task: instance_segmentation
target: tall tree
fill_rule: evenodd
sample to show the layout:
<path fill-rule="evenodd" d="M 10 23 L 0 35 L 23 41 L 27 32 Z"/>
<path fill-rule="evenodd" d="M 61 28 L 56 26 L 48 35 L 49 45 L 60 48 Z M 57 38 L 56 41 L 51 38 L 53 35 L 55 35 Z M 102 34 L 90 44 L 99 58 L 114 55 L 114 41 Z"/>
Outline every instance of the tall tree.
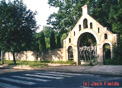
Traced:
<path fill-rule="evenodd" d="M 7 4 L 5 1 L 1 1 L 0 4 L 0 45 L 1 49 L 5 52 L 8 51 L 13 53 L 13 60 L 16 65 L 15 54 L 15 52 L 19 52 L 24 50 L 28 50 L 27 49 L 31 44 L 33 38 L 33 34 L 34 34 L 37 28 L 36 21 L 35 22 L 35 17 L 36 13 L 31 11 L 32 10 L 27 10 L 27 7 L 23 4 L 22 0 L 21 1 L 17 0 L 15 0 L 11 2 L 9 1 Z"/>
<path fill-rule="evenodd" d="M 39 43 L 39 51 L 42 52 L 45 50 L 46 50 L 46 46 L 44 33 L 42 32 L 40 32 Z"/>
<path fill-rule="evenodd" d="M 122 35 L 122 19 L 121 21 L 122 17 L 122 3 L 120 2 L 119 1 L 119 0 L 117 1 L 119 2 L 115 2 L 113 3 L 115 4 L 110 7 L 109 20 L 111 22 L 112 26 L 112 31 L 114 32 Z"/>
<path fill-rule="evenodd" d="M 57 48 L 61 48 L 61 39 L 59 34 L 56 38 L 57 38 L 57 46 L 56 44 Z"/>
<path fill-rule="evenodd" d="M 42 31 L 47 39 L 48 38 L 49 38 L 51 34 L 52 31 L 54 31 L 51 27 L 45 26 L 44 26 Z"/>
<path fill-rule="evenodd" d="M 56 48 L 55 35 L 53 31 L 51 32 L 50 41 L 50 49 L 55 49 Z"/>

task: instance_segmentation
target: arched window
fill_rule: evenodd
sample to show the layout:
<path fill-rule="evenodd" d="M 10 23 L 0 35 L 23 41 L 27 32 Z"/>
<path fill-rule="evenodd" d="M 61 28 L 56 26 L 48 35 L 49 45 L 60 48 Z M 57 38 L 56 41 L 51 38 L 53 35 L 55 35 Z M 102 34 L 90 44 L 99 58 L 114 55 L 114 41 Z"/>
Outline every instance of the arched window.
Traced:
<path fill-rule="evenodd" d="M 98 26 L 98 33 L 100 33 L 100 28 Z"/>
<path fill-rule="evenodd" d="M 69 46 L 68 49 L 68 60 L 71 61 L 73 60 L 73 50 L 72 46 Z"/>
<path fill-rule="evenodd" d="M 79 31 L 81 31 L 81 25 L 79 25 Z"/>
<path fill-rule="evenodd" d="M 107 64 L 105 63 L 106 61 L 106 59 L 110 59 L 111 57 L 111 50 L 110 46 L 111 48 L 110 44 L 106 43 L 103 45 L 103 64 Z"/>
<path fill-rule="evenodd" d="M 94 28 L 92 27 L 92 23 L 90 23 L 90 29 Z"/>
<path fill-rule="evenodd" d="M 88 28 L 88 23 L 87 19 L 84 19 L 83 22 L 83 26 L 84 28 Z"/>
<path fill-rule="evenodd" d="M 108 37 L 106 33 L 104 35 L 105 40 L 106 39 L 108 39 Z"/>
<path fill-rule="evenodd" d="M 71 43 L 71 38 L 69 38 L 69 43 Z"/>
<path fill-rule="evenodd" d="M 74 37 L 75 35 L 75 30 L 74 32 Z"/>

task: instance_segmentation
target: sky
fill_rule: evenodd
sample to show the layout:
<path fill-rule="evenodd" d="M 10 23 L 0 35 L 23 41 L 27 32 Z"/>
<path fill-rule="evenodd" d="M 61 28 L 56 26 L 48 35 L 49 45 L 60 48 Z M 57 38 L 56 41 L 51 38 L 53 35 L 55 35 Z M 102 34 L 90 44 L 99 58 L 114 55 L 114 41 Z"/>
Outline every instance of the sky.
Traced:
<path fill-rule="evenodd" d="M 47 22 L 47 20 L 51 13 L 52 15 L 53 12 L 57 12 L 58 10 L 58 8 L 50 7 L 48 3 L 48 0 L 23 0 L 24 4 L 28 7 L 27 8 L 33 11 L 37 11 L 37 15 L 35 16 L 36 18 L 37 24 L 40 25 L 41 25 L 39 29 L 36 31 L 39 32 L 44 28 L 42 27 L 48 25 L 46 24 Z"/>

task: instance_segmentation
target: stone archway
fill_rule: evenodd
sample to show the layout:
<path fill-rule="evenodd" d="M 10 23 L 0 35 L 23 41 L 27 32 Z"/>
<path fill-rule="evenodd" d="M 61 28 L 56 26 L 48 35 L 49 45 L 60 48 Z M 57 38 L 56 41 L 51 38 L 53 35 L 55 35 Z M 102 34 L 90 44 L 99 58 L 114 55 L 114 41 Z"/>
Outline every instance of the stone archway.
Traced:
<path fill-rule="evenodd" d="M 94 39 L 95 37 L 96 43 L 96 50 L 97 54 L 96 52 L 97 62 L 99 63 L 103 63 L 103 50 L 104 52 L 103 47 L 104 43 L 108 43 L 110 44 L 111 58 L 113 54 L 112 49 L 112 44 L 117 43 L 117 34 L 115 34 L 111 32 L 107 29 L 108 28 L 103 26 L 99 23 L 93 18 L 88 14 L 88 10 L 87 5 L 84 5 L 82 8 L 82 13 L 83 13 L 76 25 L 74 27 L 68 34 L 67 38 L 64 40 L 63 41 L 63 51 L 64 49 L 63 53 L 64 53 L 63 61 L 68 61 L 69 56 L 68 51 L 69 53 L 68 48 L 70 46 L 72 46 L 73 60 L 78 66 L 79 58 L 79 40 L 81 36 L 85 33 L 89 33 L 89 34 L 93 35 Z M 89 49 L 91 48 L 86 48 Z"/>
<path fill-rule="evenodd" d="M 85 33 L 82 33 L 79 37 L 77 41 L 78 43 L 77 42 L 78 56 L 78 62 L 81 63 L 81 61 L 89 62 L 93 61 L 91 62 L 97 62 L 97 41 L 93 34 L 88 32 L 83 32 Z"/>

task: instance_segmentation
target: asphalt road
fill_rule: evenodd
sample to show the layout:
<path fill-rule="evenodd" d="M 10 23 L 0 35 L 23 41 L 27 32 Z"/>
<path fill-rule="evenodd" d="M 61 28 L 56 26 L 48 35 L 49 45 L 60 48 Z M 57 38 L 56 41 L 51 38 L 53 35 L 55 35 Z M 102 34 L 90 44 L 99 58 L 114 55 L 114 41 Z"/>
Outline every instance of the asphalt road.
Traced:
<path fill-rule="evenodd" d="M 95 88 L 93 87 L 99 88 L 97 87 L 101 88 L 106 87 L 106 88 L 110 87 L 111 88 L 115 88 L 115 87 L 117 88 L 122 87 L 122 77 L 106 76 L 98 75 L 86 74 L 70 73 L 61 72 L 45 71 L 39 71 L 33 70 L 35 71 L 24 71 L 8 73 L 0 74 L 0 88 L 21 88 L 19 87 L 24 88 L 22 87 L 27 88 L 33 88 L 37 87 L 42 88 L 48 87 L 49 88 L 53 87 L 54 88 L 85 88 L 90 87 Z M 87 86 L 85 87 L 82 86 Z"/>

